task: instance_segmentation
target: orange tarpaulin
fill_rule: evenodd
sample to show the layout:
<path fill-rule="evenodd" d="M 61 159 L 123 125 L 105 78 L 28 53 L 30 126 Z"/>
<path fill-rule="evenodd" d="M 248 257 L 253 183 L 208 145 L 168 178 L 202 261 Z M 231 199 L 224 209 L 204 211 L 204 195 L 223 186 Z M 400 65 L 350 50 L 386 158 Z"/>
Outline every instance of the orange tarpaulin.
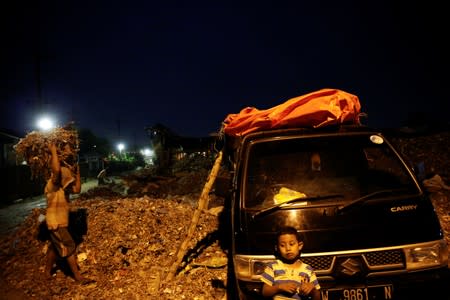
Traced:
<path fill-rule="evenodd" d="M 230 114 L 225 118 L 223 126 L 225 134 L 235 136 L 241 136 L 255 131 L 281 128 L 304 127 L 317 128 L 329 125 L 347 123 L 360 124 L 359 115 L 361 108 L 358 97 L 349 93 L 336 89 L 323 89 L 301 96 L 293 98 L 277 106 L 264 110 L 259 110 L 253 107 L 246 107 L 236 114 Z"/>

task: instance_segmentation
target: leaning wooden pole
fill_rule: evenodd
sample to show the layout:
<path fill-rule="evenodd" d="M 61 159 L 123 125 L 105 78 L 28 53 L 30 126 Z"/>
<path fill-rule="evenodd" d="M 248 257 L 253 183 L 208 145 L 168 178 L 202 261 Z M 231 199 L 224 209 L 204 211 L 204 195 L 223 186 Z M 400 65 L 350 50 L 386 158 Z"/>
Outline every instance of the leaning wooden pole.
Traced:
<path fill-rule="evenodd" d="M 171 266 L 167 275 L 165 282 L 171 281 L 174 277 L 178 268 L 182 261 L 187 251 L 189 242 L 192 238 L 199 220 L 202 211 L 208 207 L 208 196 L 212 186 L 216 178 L 221 165 L 222 157 L 222 151 L 220 151 L 217 157 L 209 175 L 205 185 L 200 196 L 197 209 L 196 209 L 192 218 L 190 227 L 185 238 L 179 248 L 176 255 L 175 260 Z"/>

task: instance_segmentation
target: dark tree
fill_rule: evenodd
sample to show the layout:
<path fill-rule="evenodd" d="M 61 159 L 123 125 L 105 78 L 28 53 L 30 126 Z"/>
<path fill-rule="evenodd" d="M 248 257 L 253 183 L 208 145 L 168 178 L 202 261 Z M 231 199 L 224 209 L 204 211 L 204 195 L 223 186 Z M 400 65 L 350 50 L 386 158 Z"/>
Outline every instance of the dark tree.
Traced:
<path fill-rule="evenodd" d="M 112 151 L 111 144 L 107 139 L 96 136 L 90 129 L 79 129 L 80 149 L 80 154 L 87 153 L 93 151 L 105 157 Z"/>

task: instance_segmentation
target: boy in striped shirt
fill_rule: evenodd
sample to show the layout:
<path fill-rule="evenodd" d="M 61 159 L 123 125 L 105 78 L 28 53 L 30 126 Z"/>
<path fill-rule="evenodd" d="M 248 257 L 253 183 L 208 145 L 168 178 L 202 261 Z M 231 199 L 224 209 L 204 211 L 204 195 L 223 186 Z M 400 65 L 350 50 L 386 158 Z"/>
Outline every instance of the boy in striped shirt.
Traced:
<path fill-rule="evenodd" d="M 321 300 L 320 286 L 315 273 L 311 266 L 305 263 L 300 260 L 300 252 L 303 247 L 303 243 L 297 230 L 292 227 L 283 227 L 278 231 L 277 238 L 277 243 L 275 247 L 277 255 L 277 260 L 272 262 L 267 265 L 261 279 L 264 283 L 262 291 L 262 295 L 266 297 L 272 297 L 277 300 L 282 299 L 306 299 Z"/>

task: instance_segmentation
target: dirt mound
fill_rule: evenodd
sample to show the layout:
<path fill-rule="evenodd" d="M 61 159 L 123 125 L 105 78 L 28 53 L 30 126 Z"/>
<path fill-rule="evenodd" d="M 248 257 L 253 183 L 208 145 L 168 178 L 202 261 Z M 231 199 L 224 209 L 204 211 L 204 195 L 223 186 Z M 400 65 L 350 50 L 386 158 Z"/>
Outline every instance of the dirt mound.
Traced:
<path fill-rule="evenodd" d="M 392 141 L 402 154 L 414 167 L 417 173 L 423 173 L 423 176 L 429 178 L 436 174 L 438 174 L 446 180 L 449 180 L 450 176 L 450 150 L 450 132 L 442 132 L 428 135 L 410 135 L 396 136 L 391 138 Z"/>
<path fill-rule="evenodd" d="M 86 216 L 87 234 L 73 232 L 79 242 L 78 251 L 78 261 L 83 274 L 97 282 L 86 286 L 80 286 L 64 274 L 65 268 L 62 264 L 50 282 L 43 278 L 44 255 L 49 245 L 47 241 L 42 241 L 44 235 L 40 234 L 39 215 L 45 213 L 44 209 L 35 209 L 16 232 L 1 243 L 2 275 L 11 286 L 24 292 L 28 299 L 180 299 L 180 295 L 185 299 L 219 299 L 225 294 L 226 276 L 226 256 L 220 248 L 217 232 L 218 226 L 217 216 L 209 213 L 202 214 L 196 233 L 190 243 L 190 252 L 185 258 L 180 275 L 168 284 L 164 284 L 164 279 L 190 223 L 195 207 L 179 198 L 163 199 L 144 197 L 138 198 L 123 198 L 115 200 L 105 200 L 101 198 L 86 200 L 77 199 L 72 204 L 73 210 L 84 211 Z M 210 267 L 201 266 L 209 263 Z M 83 228 L 79 223 L 77 228 Z"/>

